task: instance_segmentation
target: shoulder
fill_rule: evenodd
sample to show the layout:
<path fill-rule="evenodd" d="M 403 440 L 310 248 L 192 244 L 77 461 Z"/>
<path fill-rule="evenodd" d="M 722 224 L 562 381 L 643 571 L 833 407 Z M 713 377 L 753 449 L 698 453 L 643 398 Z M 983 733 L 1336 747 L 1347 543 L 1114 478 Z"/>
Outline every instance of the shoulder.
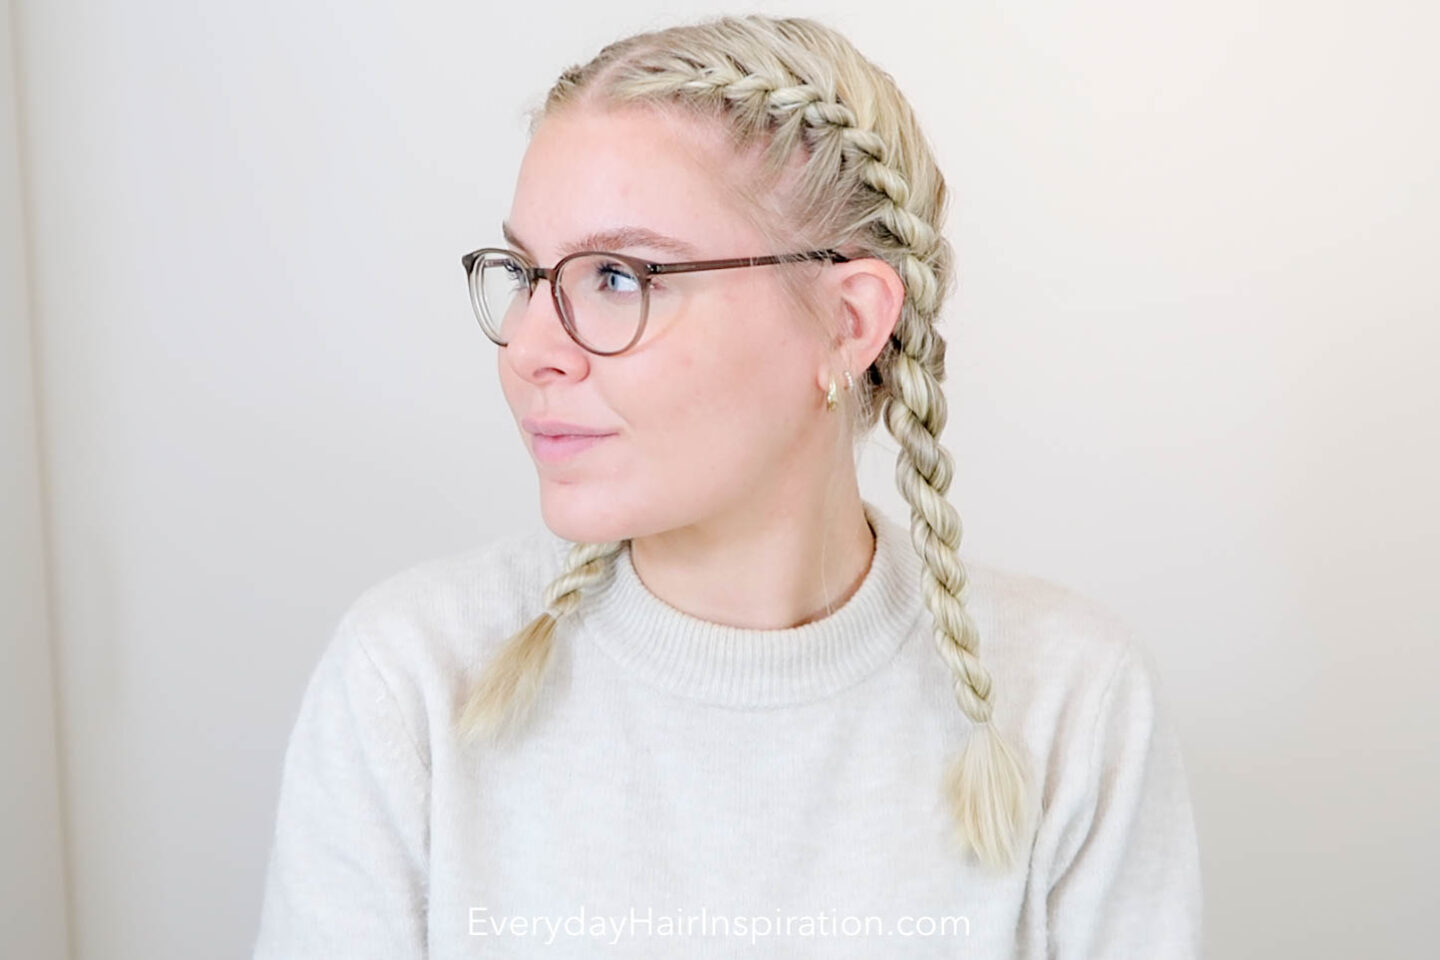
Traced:
<path fill-rule="evenodd" d="M 571 544 L 542 528 L 496 538 L 461 552 L 425 559 L 393 572 L 363 588 L 340 614 L 322 658 L 322 667 L 353 677 L 366 677 L 383 686 L 398 703 L 417 739 L 422 739 L 426 716 L 448 711 L 454 697 L 492 651 L 543 610 L 545 589 L 560 571 Z"/>
<path fill-rule="evenodd" d="M 1041 714 L 1047 723 L 1093 722 L 1109 689 L 1122 672 L 1148 678 L 1152 664 L 1151 652 L 1129 623 L 1108 606 L 1065 585 L 1044 578 L 984 564 L 967 563 L 967 606 L 980 632 L 981 658 L 1002 690 L 1001 701 L 1010 700 L 1030 714 Z"/>
<path fill-rule="evenodd" d="M 353 629 L 393 626 L 399 621 L 421 621 L 445 628 L 464 616 L 497 614 L 511 608 L 518 613 L 527 594 L 542 592 L 559 567 L 568 544 L 543 528 L 496 538 L 461 552 L 425 559 L 385 576 L 364 588 L 346 608 L 340 623 Z"/>
<path fill-rule="evenodd" d="M 1067 650 L 1083 653 L 1089 657 L 1116 659 L 1136 642 L 1129 624 L 1110 607 L 1091 597 L 1055 581 L 986 564 L 966 562 L 968 578 L 967 596 L 972 613 L 985 618 L 991 627 L 990 636 L 996 646 L 1030 648 L 1022 652 L 1062 653 Z"/>
<path fill-rule="evenodd" d="M 338 619 L 337 634 L 355 637 L 378 661 L 418 655 L 417 643 L 430 648 L 441 642 L 456 645 L 455 654 L 481 653 L 487 642 L 500 642 L 543 610 L 543 594 L 550 581 L 559 573 L 570 544 L 544 528 L 498 537 L 461 552 L 425 559 L 388 575 L 362 590 Z"/>

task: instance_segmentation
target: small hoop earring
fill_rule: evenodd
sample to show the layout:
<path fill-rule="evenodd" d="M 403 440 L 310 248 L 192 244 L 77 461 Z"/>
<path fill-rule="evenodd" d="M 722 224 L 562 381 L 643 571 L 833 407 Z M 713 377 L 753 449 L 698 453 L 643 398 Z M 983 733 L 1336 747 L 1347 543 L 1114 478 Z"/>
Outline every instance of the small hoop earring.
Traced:
<path fill-rule="evenodd" d="M 839 400 L 836 380 L 831 376 L 825 398 L 825 403 L 827 411 L 835 411 L 839 405 Z M 845 391 L 853 390 L 854 384 L 853 378 L 849 370 L 843 372 L 845 383 Z"/>

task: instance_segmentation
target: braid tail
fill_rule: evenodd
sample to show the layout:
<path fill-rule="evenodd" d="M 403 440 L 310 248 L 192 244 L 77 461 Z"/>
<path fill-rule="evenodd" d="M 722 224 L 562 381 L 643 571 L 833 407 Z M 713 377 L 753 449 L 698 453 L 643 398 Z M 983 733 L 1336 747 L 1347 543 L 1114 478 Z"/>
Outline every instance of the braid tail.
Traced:
<path fill-rule="evenodd" d="M 579 604 L 583 590 L 604 577 L 624 541 L 596 544 L 577 543 L 570 549 L 565 570 L 546 590 L 546 610 L 512 636 L 488 664 L 463 708 L 458 724 L 463 743 L 472 744 L 483 738 L 495 743 L 505 734 L 516 730 L 531 713 L 553 658 L 555 624 Z"/>

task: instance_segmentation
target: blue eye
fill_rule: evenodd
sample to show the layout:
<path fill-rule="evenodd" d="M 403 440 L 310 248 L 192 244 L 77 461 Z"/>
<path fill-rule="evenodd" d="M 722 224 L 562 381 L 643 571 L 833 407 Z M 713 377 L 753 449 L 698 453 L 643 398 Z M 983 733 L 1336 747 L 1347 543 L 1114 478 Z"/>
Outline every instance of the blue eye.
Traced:
<path fill-rule="evenodd" d="M 517 290 L 523 287 L 528 287 L 528 279 L 527 274 L 523 267 L 513 261 L 504 261 L 503 265 L 507 278 L 512 285 L 513 289 Z"/>
<path fill-rule="evenodd" d="M 633 271 L 621 264 L 612 262 L 602 264 L 597 267 L 600 289 L 606 293 L 629 294 L 638 293 L 640 289 L 640 281 Z"/>

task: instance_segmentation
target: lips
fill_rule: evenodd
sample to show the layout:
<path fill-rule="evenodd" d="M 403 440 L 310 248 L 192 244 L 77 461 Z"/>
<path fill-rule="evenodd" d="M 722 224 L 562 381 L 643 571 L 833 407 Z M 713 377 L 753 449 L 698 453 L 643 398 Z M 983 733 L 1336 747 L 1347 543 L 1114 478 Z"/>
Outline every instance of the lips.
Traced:
<path fill-rule="evenodd" d="M 555 420 L 538 420 L 525 417 L 520 424 L 525 431 L 538 437 L 562 438 L 575 437 L 598 437 L 612 435 L 616 431 Z"/>
<path fill-rule="evenodd" d="M 541 433 L 534 433 L 531 439 L 531 448 L 536 459 L 548 463 L 554 463 L 566 461 L 597 445 L 602 444 L 614 435 L 568 435 L 552 436 Z"/>

